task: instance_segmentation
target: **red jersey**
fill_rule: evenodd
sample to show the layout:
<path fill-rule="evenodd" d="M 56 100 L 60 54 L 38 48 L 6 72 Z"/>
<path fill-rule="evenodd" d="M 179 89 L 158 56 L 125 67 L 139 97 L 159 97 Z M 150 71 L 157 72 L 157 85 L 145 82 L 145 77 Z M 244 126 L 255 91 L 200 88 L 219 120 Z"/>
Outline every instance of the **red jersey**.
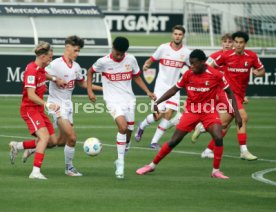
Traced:
<path fill-rule="evenodd" d="M 201 113 L 211 109 L 206 108 L 208 105 L 213 110 L 216 105 L 216 96 L 218 87 L 225 90 L 229 86 L 222 73 L 215 69 L 207 65 L 206 64 L 206 69 L 203 73 L 199 74 L 195 74 L 191 69 L 185 72 L 177 83 L 176 86 L 179 88 L 185 88 L 187 92 L 186 108 L 185 108 L 188 112 L 197 113 Z"/>
<path fill-rule="evenodd" d="M 244 54 L 240 55 L 236 54 L 234 50 L 228 50 L 221 55 L 221 57 L 216 60 L 215 63 L 218 66 L 225 66 L 224 72 L 225 76 L 225 77 L 229 83 L 232 90 L 236 95 L 242 97 L 240 98 L 244 98 L 248 84 L 250 75 L 250 72 L 252 67 L 258 70 L 262 69 L 263 65 L 257 55 L 253 52 L 249 50 L 244 50 Z"/>
<path fill-rule="evenodd" d="M 35 92 L 42 100 L 43 98 L 43 96 L 46 90 L 46 73 L 44 68 L 40 68 L 35 62 L 32 62 L 28 64 L 24 73 L 23 82 L 23 95 L 22 99 L 21 108 L 24 107 L 41 107 L 42 110 L 44 110 L 44 106 L 40 106 L 29 100 L 27 92 L 27 89 L 28 87 L 35 88 Z"/>
<path fill-rule="evenodd" d="M 226 51 L 220 50 L 219 51 L 212 53 L 208 58 L 206 62 L 207 65 L 211 65 L 213 63 L 217 64 L 216 63 L 216 61 L 221 58 L 222 54 Z M 220 67 L 217 67 L 217 69 L 224 73 L 224 68 L 226 67 L 222 66 L 218 66 Z"/>

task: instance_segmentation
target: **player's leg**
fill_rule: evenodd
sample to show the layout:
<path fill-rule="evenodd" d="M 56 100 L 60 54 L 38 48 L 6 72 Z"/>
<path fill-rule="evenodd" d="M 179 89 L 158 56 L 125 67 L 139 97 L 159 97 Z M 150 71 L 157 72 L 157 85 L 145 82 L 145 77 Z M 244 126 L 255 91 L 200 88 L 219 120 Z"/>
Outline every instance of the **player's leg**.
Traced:
<path fill-rule="evenodd" d="M 246 109 L 239 109 L 239 112 L 241 116 L 242 120 L 242 126 L 239 130 L 237 127 L 237 134 L 238 140 L 240 147 L 240 158 L 246 160 L 250 161 L 255 160 L 257 160 L 257 157 L 249 152 L 247 148 L 246 141 L 247 143 L 247 136 L 246 129 L 248 120 L 248 116 L 245 110 Z"/>
<path fill-rule="evenodd" d="M 170 127 L 170 119 L 173 117 L 175 110 L 168 108 L 163 112 L 162 117 L 160 123 L 159 123 L 154 135 L 151 141 L 150 148 L 155 149 L 159 149 L 160 147 L 158 143 L 161 137 L 165 134 L 166 130 Z"/>
<path fill-rule="evenodd" d="M 188 113 L 184 113 L 181 117 L 179 124 L 177 125 L 173 135 L 169 142 L 164 143 L 162 147 L 157 154 L 152 162 L 149 164 L 136 170 L 137 175 L 141 175 L 154 171 L 158 163 L 168 154 L 169 154 L 174 147 L 179 144 L 186 134 L 192 131 L 197 123 L 199 122 L 199 115 L 197 114 Z"/>
<path fill-rule="evenodd" d="M 154 171 L 156 167 L 162 159 L 168 155 L 177 144 L 179 144 L 186 134 L 188 134 L 189 133 L 178 129 L 175 129 L 174 133 L 172 137 L 169 142 L 165 142 L 162 147 L 154 158 L 152 162 L 149 164 L 136 170 L 136 173 L 139 175 L 143 175 L 149 172 L 150 172 Z"/>
<path fill-rule="evenodd" d="M 196 143 L 198 139 L 201 134 L 206 132 L 206 131 L 202 123 L 200 121 L 196 126 L 191 138 L 192 143 Z"/>
<path fill-rule="evenodd" d="M 127 137 L 127 133 L 128 125 L 125 116 L 121 115 L 120 115 L 115 118 L 115 122 L 117 126 L 118 130 L 117 137 L 116 146 L 117 144 L 117 153 L 118 157 L 116 161 L 115 162 L 116 169 L 115 174 L 118 179 L 124 178 L 124 162 L 126 146 Z"/>
<path fill-rule="evenodd" d="M 75 153 L 76 140 L 76 134 L 74 130 L 73 126 L 69 119 L 65 119 L 62 117 L 57 120 L 57 122 L 60 132 L 60 140 L 62 141 L 66 140 L 66 143 L 64 147 L 65 168 L 65 174 L 69 176 L 82 176 L 82 174 L 78 172 L 76 168 L 74 167 L 73 162 L 74 157 Z"/>
<path fill-rule="evenodd" d="M 40 171 L 44 158 L 45 152 L 50 136 L 48 131 L 46 127 L 41 127 L 43 128 L 38 129 L 35 133 L 38 139 L 38 141 L 36 147 L 36 151 L 34 157 L 33 169 L 29 177 L 31 179 L 47 179 Z"/>
<path fill-rule="evenodd" d="M 222 123 L 222 137 L 224 137 L 225 136 L 227 132 L 230 127 L 231 121 L 233 120 L 233 116 L 231 114 L 227 113 L 220 113 L 220 119 Z M 201 157 L 204 158 L 214 158 L 214 152 L 215 140 L 212 138 L 209 143 L 206 149 L 201 153 Z"/>
<path fill-rule="evenodd" d="M 226 176 L 220 171 L 220 165 L 223 152 L 223 146 L 222 129 L 221 124 L 217 124 L 219 123 L 215 124 L 212 124 L 209 128 L 208 126 L 208 131 L 211 135 L 215 143 L 214 150 L 213 168 L 211 176 L 215 178 L 226 179 L 230 178 Z"/>
<path fill-rule="evenodd" d="M 124 111 L 125 115 L 125 118 L 127 122 L 127 132 L 126 147 L 125 151 L 127 152 L 130 148 L 131 144 L 131 136 L 134 129 L 134 127 L 135 121 L 134 123 L 135 115 L 135 107 L 132 106 L 134 105 L 130 105 L 127 110 Z"/>

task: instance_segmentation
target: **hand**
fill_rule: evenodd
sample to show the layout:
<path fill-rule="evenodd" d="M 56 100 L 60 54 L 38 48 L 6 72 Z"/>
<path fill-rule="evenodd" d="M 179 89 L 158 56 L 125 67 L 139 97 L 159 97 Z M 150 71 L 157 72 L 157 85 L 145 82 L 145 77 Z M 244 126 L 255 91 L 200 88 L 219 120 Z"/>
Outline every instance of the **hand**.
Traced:
<path fill-rule="evenodd" d="M 90 100 L 91 101 L 94 103 L 96 102 L 96 96 L 95 95 L 92 91 L 88 93 L 88 97 Z"/>
<path fill-rule="evenodd" d="M 156 120 L 159 113 L 158 106 L 156 102 L 154 102 L 153 105 L 153 115 Z"/>
<path fill-rule="evenodd" d="M 60 107 L 60 106 L 54 103 L 46 103 L 44 104 L 45 108 L 48 108 L 46 109 L 51 110 L 55 112 L 59 111 Z"/>
<path fill-rule="evenodd" d="M 145 63 L 143 66 L 143 71 L 147 71 L 149 67 L 149 65 Z"/>
<path fill-rule="evenodd" d="M 249 99 L 246 97 L 244 97 L 243 104 L 248 104 L 249 103 Z"/>
<path fill-rule="evenodd" d="M 55 84 L 56 82 L 56 85 L 60 88 L 65 88 L 67 84 L 68 83 L 64 80 L 59 78 L 57 78 Z"/>
<path fill-rule="evenodd" d="M 253 68 L 252 73 L 254 76 L 258 76 L 258 70 L 254 69 Z"/>
<path fill-rule="evenodd" d="M 155 94 L 151 92 L 148 92 L 147 94 L 150 98 L 151 99 L 155 101 L 157 98 Z"/>

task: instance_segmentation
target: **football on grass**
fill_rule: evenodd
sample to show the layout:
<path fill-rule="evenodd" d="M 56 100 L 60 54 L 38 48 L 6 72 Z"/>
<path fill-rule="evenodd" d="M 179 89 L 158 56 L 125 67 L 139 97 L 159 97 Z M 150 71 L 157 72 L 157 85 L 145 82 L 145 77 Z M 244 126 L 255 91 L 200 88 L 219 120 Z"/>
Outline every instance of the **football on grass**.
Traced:
<path fill-rule="evenodd" d="M 83 147 L 85 153 L 90 156 L 95 156 L 99 154 L 100 153 L 102 149 L 102 145 L 100 141 L 98 140 L 100 139 L 95 138 L 91 137 L 93 138 L 89 138 L 85 140 Z"/>

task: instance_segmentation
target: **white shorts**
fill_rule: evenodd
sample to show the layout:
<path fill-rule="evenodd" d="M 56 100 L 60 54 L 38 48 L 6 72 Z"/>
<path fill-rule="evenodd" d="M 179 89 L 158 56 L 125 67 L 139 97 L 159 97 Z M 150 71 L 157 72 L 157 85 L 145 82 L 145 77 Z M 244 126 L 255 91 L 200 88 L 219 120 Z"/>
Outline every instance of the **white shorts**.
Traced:
<path fill-rule="evenodd" d="M 57 123 L 58 118 L 67 119 L 70 123 L 71 124 L 73 125 L 73 105 L 71 101 L 67 101 L 67 102 L 60 105 L 60 116 L 57 116 L 56 112 L 49 110 L 49 116 L 50 114 L 53 118 L 53 123 L 56 128 L 58 126 Z M 48 102 L 51 103 L 53 102 Z"/>
<path fill-rule="evenodd" d="M 120 116 L 124 116 L 126 120 L 128 125 L 128 129 L 132 131 L 133 129 L 134 131 L 135 109 L 135 104 L 121 104 L 107 103 L 106 106 L 108 110 L 108 111 L 113 118 L 114 120 L 118 117 Z"/>
<path fill-rule="evenodd" d="M 179 93 L 176 93 L 176 94 L 167 100 L 159 104 L 158 107 L 159 111 L 166 111 L 166 109 L 171 109 L 175 111 L 179 111 L 178 110 L 179 105 L 180 97 Z M 157 97 L 158 100 L 164 93 L 158 92 L 159 91 L 155 92 L 155 94 Z"/>

